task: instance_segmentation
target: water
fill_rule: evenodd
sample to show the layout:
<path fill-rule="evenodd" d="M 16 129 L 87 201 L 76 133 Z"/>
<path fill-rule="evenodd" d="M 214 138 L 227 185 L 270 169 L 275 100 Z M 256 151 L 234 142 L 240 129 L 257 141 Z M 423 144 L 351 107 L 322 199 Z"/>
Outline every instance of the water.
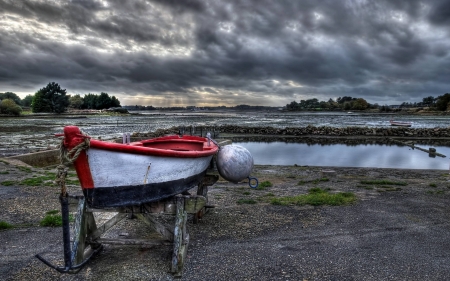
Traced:
<path fill-rule="evenodd" d="M 413 128 L 449 127 L 450 121 L 450 116 L 428 116 L 377 114 L 350 114 L 343 112 L 301 112 L 287 113 L 275 111 L 265 112 L 249 112 L 233 111 L 215 112 L 211 111 L 193 112 L 140 111 L 139 115 L 119 116 L 110 116 L 88 115 L 84 118 L 40 118 L 36 117 L 18 118 L 0 118 L 0 157 L 4 157 L 44 148 L 53 148 L 61 141 L 53 136 L 63 131 L 64 126 L 71 125 L 79 126 L 84 132 L 95 138 L 101 138 L 105 140 L 119 138 L 126 132 L 152 132 L 160 128 L 168 128 L 176 126 L 206 126 L 233 125 L 259 127 L 272 127 L 281 128 L 290 127 L 321 126 L 344 127 L 352 126 L 369 127 L 390 127 L 389 120 L 393 118 L 397 121 L 407 121 L 413 123 Z M 331 157 L 335 161 L 309 162 L 287 163 L 286 165 L 294 164 L 305 165 L 328 165 L 363 166 L 370 162 L 371 167 L 379 167 L 383 161 L 392 161 L 396 166 L 398 161 L 393 156 L 382 161 L 372 162 L 374 156 L 368 157 L 369 154 L 375 155 L 387 149 L 380 146 L 366 146 L 363 150 L 353 147 L 349 148 L 343 145 L 336 150 L 353 155 L 365 155 L 365 157 L 350 157 L 342 155 L 338 157 Z M 308 146 L 308 151 L 304 151 L 295 158 L 304 161 L 310 156 L 320 158 L 322 154 L 329 155 L 333 149 L 329 147 L 315 150 L 315 146 Z M 284 165 L 274 160 L 270 164 Z M 349 159 L 342 164 L 338 164 L 342 159 Z M 422 152 L 415 152 L 423 154 L 426 160 L 427 154 Z M 410 159 L 403 162 L 418 160 Z M 274 149 L 272 146 L 265 149 Z M 370 149 L 370 153 L 366 152 Z"/>
<path fill-rule="evenodd" d="M 255 164 L 266 165 L 293 165 L 322 166 L 355 167 L 392 168 L 413 169 L 434 169 L 449 170 L 449 165 L 450 147 L 434 146 L 438 152 L 447 156 L 446 158 L 438 157 L 432 158 L 426 153 L 416 149 L 414 150 L 406 146 L 366 145 L 361 145 L 351 146 L 335 144 L 331 145 L 310 145 L 302 143 L 266 142 L 240 142 L 235 144 L 240 145 L 248 149 L 253 156 Z M 419 146 L 427 149 L 430 147 L 424 146 Z"/>

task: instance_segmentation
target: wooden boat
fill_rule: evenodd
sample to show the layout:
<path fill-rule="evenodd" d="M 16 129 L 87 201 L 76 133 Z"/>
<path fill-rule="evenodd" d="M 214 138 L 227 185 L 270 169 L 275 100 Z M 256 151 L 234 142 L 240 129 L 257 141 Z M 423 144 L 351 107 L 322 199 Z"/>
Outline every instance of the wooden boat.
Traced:
<path fill-rule="evenodd" d="M 79 128 L 75 126 L 65 126 L 64 131 L 64 137 L 63 146 L 70 154 L 84 146 L 73 163 L 77 173 L 83 192 L 88 204 L 92 208 L 103 208 L 139 205 L 164 199 L 184 192 L 198 185 L 205 175 L 207 169 L 211 162 L 213 157 L 218 151 L 218 145 L 206 138 L 194 136 L 180 136 L 176 135 L 157 138 L 126 144 L 114 143 L 92 139 L 88 136 L 82 134 Z"/>
<path fill-rule="evenodd" d="M 412 123 L 408 122 L 402 122 L 390 120 L 390 122 L 391 126 L 395 126 L 410 127 L 412 126 Z"/>

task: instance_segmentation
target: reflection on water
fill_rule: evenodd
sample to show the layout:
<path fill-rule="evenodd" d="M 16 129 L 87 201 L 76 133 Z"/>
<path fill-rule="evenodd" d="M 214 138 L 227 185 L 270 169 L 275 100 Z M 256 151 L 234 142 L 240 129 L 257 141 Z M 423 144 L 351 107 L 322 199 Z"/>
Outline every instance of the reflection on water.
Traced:
<path fill-rule="evenodd" d="M 350 167 L 402 168 L 407 169 L 436 169 L 449 170 L 449 165 L 450 147 L 435 147 L 438 152 L 447 156 L 446 158 L 439 157 L 431 158 L 427 153 L 404 146 L 368 145 L 358 145 L 354 146 L 338 145 L 310 145 L 301 143 L 267 142 L 240 142 L 235 144 L 241 145 L 249 150 L 253 156 L 255 164 L 266 165 L 290 165 L 327 166 Z M 420 147 L 428 149 L 425 145 Z"/>

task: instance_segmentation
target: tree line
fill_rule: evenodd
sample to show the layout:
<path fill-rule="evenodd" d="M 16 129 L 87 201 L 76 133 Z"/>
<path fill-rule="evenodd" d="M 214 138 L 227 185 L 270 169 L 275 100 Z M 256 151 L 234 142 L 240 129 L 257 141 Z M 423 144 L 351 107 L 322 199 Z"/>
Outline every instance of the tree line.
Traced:
<path fill-rule="evenodd" d="M 61 113 L 66 112 L 68 108 L 79 109 L 94 109 L 99 110 L 117 107 L 121 107 L 120 102 L 115 96 L 110 96 L 106 93 L 102 92 L 98 95 L 90 93 L 82 97 L 79 95 L 67 95 L 66 89 L 62 89 L 58 83 L 51 82 L 39 90 L 33 95 L 28 95 L 23 99 L 14 93 L 10 92 L 0 93 L 0 114 L 15 115 L 20 115 L 22 111 L 22 107 L 30 107 L 33 113 L 49 112 L 50 113 Z"/>
<path fill-rule="evenodd" d="M 293 101 L 289 104 L 286 105 L 286 110 L 290 111 L 313 110 L 356 110 L 377 109 L 380 111 L 387 111 L 391 110 L 389 106 L 385 105 L 381 106 L 376 103 L 372 104 L 368 103 L 364 98 L 355 98 L 347 96 L 343 97 L 339 97 L 335 100 L 330 98 L 328 101 L 320 101 L 316 98 L 304 100 L 300 100 L 300 102 Z M 406 108 L 419 108 L 427 107 L 433 110 L 442 111 L 450 110 L 450 93 L 446 93 L 446 94 L 436 97 L 431 96 L 423 98 L 421 102 L 410 103 L 404 102 L 398 106 L 399 109 Z"/>

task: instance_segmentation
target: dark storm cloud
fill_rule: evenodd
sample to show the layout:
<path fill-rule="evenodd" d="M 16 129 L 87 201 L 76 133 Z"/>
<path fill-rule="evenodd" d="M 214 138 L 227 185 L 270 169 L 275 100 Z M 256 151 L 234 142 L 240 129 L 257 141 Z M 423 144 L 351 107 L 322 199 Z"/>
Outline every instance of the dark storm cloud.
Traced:
<path fill-rule="evenodd" d="M 313 0 L 271 1 L 267 0 L 241 1 L 118 1 L 87 0 L 57 1 L 0 1 L 0 91 L 34 92 L 50 81 L 56 81 L 71 92 L 81 93 L 105 91 L 123 96 L 178 96 L 192 102 L 218 104 L 216 98 L 235 104 L 246 103 L 283 105 L 295 99 L 314 97 L 323 100 L 340 96 L 354 96 L 366 98 L 369 102 L 394 103 L 422 98 L 430 95 L 437 96 L 449 91 L 450 59 L 449 20 L 450 6 L 447 1 L 350 1 L 317 1 Z"/>

